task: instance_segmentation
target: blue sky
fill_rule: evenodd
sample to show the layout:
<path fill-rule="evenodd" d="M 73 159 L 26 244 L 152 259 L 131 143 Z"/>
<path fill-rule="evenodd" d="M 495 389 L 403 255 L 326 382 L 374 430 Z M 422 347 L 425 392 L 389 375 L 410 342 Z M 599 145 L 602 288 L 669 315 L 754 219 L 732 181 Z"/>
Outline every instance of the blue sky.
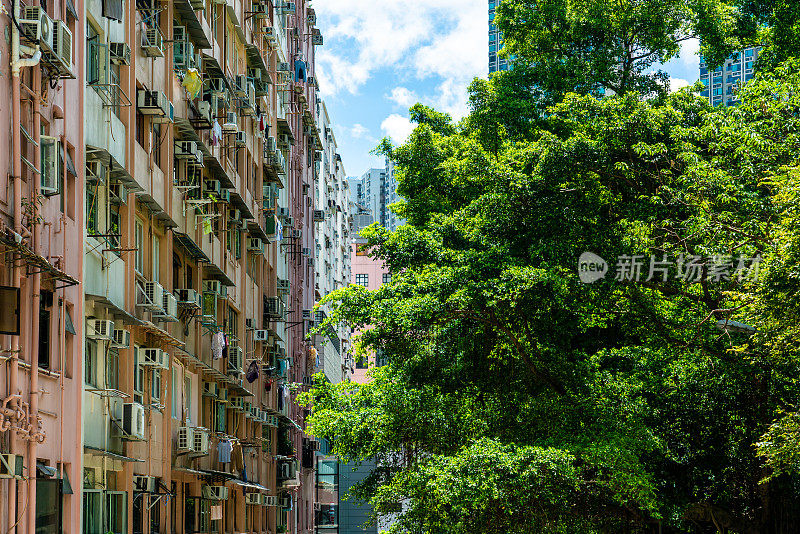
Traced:
<path fill-rule="evenodd" d="M 346 171 L 351 176 L 362 175 L 370 166 L 382 166 L 381 159 L 369 154 L 382 136 L 388 135 L 396 142 L 402 142 L 411 130 L 407 108 L 419 101 L 460 118 L 466 114 L 466 89 L 473 77 L 487 77 L 488 21 L 488 0 L 438 0 L 426 3 L 415 0 L 314 0 L 314 5 L 326 44 L 316 50 L 316 74 L 327 106 Z M 699 78 L 697 49 L 699 44 L 694 40 L 686 42 L 680 57 L 666 64 L 665 69 L 673 79 L 673 90 L 694 82 Z"/>

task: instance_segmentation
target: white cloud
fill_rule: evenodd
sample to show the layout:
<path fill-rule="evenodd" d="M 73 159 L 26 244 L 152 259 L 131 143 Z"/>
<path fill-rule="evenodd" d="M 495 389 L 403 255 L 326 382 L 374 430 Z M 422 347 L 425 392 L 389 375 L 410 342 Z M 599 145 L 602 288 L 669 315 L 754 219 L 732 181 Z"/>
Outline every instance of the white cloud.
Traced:
<path fill-rule="evenodd" d="M 404 143 L 413 130 L 415 126 L 410 120 L 409 118 L 398 114 L 390 114 L 381 124 L 381 128 L 392 140 L 394 144 L 400 144 Z"/>
<path fill-rule="evenodd" d="M 434 81 L 438 84 L 435 94 L 414 98 L 427 104 L 438 106 L 444 103 L 444 109 L 458 118 L 465 113 L 466 87 L 475 76 L 486 76 L 488 39 L 486 0 L 439 0 L 427 3 L 411 0 L 316 0 L 315 6 L 326 43 L 316 54 L 316 72 L 323 95 L 334 96 L 341 92 L 356 94 L 363 85 L 381 69 L 391 68 L 398 76 Z M 408 102 L 413 93 L 402 87 L 397 87 L 389 98 L 400 105 Z"/>
<path fill-rule="evenodd" d="M 356 123 L 349 130 L 350 135 L 355 139 L 361 139 L 370 140 L 371 138 L 369 129 L 362 124 Z"/>
<path fill-rule="evenodd" d="M 674 78 L 670 77 L 670 91 L 674 92 L 679 90 L 690 85 L 690 82 L 684 79 L 678 78 Z"/>
<path fill-rule="evenodd" d="M 395 87 L 387 97 L 390 100 L 399 106 L 406 108 L 408 108 L 419 101 L 419 97 L 412 91 L 404 87 Z"/>

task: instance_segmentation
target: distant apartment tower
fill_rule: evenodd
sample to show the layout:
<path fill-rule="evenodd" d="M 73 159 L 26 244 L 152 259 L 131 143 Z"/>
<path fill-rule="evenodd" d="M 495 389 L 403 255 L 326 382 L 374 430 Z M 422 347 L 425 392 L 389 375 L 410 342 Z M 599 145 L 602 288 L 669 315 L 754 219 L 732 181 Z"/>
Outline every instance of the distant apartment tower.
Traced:
<path fill-rule="evenodd" d="M 738 91 L 745 83 L 753 78 L 755 74 L 754 66 L 761 49 L 760 46 L 746 48 L 732 55 L 723 64 L 713 70 L 709 70 L 704 60 L 701 56 L 700 69 L 700 81 L 705 85 L 701 95 L 708 99 L 710 104 L 714 106 L 722 105 L 731 106 L 739 104 Z"/>
<path fill-rule="evenodd" d="M 494 23 L 496 7 L 500 4 L 500 0 L 489 0 L 488 21 L 489 50 L 488 54 L 489 64 L 489 73 L 509 70 L 510 65 L 507 59 L 498 57 L 498 53 L 502 47 L 502 33 Z"/>
<path fill-rule="evenodd" d="M 397 183 L 394 163 L 387 159 L 384 168 L 372 168 L 359 178 L 350 178 L 351 199 L 354 205 L 353 210 L 353 231 L 357 232 L 375 222 L 392 231 L 405 224 L 405 220 L 396 216 L 388 206 L 401 200 L 397 192 Z"/>

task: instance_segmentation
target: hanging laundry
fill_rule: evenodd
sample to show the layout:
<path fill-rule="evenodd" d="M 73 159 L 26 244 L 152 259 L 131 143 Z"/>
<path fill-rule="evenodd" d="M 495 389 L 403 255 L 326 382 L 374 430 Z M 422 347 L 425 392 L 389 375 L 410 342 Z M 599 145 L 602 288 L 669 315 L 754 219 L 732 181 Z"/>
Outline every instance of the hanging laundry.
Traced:
<path fill-rule="evenodd" d="M 228 356 L 228 345 L 227 334 L 223 333 L 222 332 L 223 338 L 222 353 L 221 357 L 223 358 L 227 358 Z"/>
<path fill-rule="evenodd" d="M 249 366 L 246 374 L 246 378 L 249 384 L 253 382 L 259 378 L 259 367 L 258 361 L 254 360 Z"/>
<path fill-rule="evenodd" d="M 243 457 L 243 453 L 241 445 L 237 441 L 233 446 L 231 455 L 232 465 L 234 472 L 241 472 L 243 468 L 244 464 Z"/>
<path fill-rule="evenodd" d="M 214 361 L 223 357 L 223 351 L 225 344 L 225 338 L 223 332 L 219 331 L 212 336 L 211 348 Z"/>
<path fill-rule="evenodd" d="M 222 129 L 218 121 L 215 119 L 211 130 L 210 143 L 208 143 L 212 146 L 219 146 L 222 139 Z"/>
<path fill-rule="evenodd" d="M 218 445 L 218 459 L 220 463 L 226 464 L 231 462 L 231 455 L 233 448 L 232 444 L 229 440 L 225 439 L 220 441 Z"/>

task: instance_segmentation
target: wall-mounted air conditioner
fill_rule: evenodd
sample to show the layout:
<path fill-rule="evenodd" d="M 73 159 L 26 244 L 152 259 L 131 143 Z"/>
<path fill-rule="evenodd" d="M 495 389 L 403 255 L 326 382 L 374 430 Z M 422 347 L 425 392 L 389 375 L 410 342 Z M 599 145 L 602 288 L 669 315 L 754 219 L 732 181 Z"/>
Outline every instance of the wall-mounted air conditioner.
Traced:
<path fill-rule="evenodd" d="M 146 28 L 142 30 L 142 40 L 141 47 L 146 56 L 151 57 L 163 57 L 164 54 L 163 49 L 163 36 L 158 28 Z"/>
<path fill-rule="evenodd" d="M 263 496 L 263 505 L 268 506 L 274 507 L 278 506 L 278 500 L 277 496 L 268 495 L 264 495 L 266 496 Z"/>
<path fill-rule="evenodd" d="M 257 342 L 267 342 L 269 338 L 269 331 L 267 330 L 255 330 L 254 333 L 254 341 Z"/>
<path fill-rule="evenodd" d="M 137 92 L 137 108 L 141 113 L 146 114 L 160 116 L 164 116 L 169 102 L 164 92 L 156 90 L 151 91 L 143 89 L 139 89 Z"/>
<path fill-rule="evenodd" d="M 227 112 L 225 121 L 222 126 L 223 131 L 227 133 L 235 133 L 239 131 L 238 122 L 238 118 L 235 112 Z"/>
<path fill-rule="evenodd" d="M 193 427 L 185 426 L 179 428 L 176 446 L 176 451 L 179 453 L 189 453 L 194 451 L 194 437 L 195 435 Z"/>
<path fill-rule="evenodd" d="M 219 388 L 217 382 L 204 382 L 203 389 L 203 396 L 217 397 L 219 393 Z"/>
<path fill-rule="evenodd" d="M 262 239 L 257 237 L 249 237 L 247 247 L 249 251 L 263 253 L 264 249 L 264 243 Z"/>
<path fill-rule="evenodd" d="M 204 456 L 208 454 L 210 450 L 209 435 L 208 431 L 200 428 L 196 428 L 194 434 L 194 449 L 193 456 Z"/>
<path fill-rule="evenodd" d="M 202 496 L 204 499 L 215 500 L 228 500 L 228 488 L 224 486 L 202 486 Z"/>
<path fill-rule="evenodd" d="M 262 501 L 262 496 L 258 493 L 246 493 L 245 496 L 245 504 L 250 505 L 260 505 Z"/>
<path fill-rule="evenodd" d="M 228 349 L 228 374 L 243 374 L 243 352 L 241 347 L 236 346 L 230 346 Z"/>
<path fill-rule="evenodd" d="M 151 281 L 145 281 L 143 285 L 144 300 L 140 305 L 152 311 L 160 312 L 163 307 L 164 288 L 157 282 Z"/>
<path fill-rule="evenodd" d="M 291 284 L 289 280 L 287 279 L 279 279 L 281 278 L 277 279 L 277 291 L 280 293 L 289 293 L 291 288 Z"/>
<path fill-rule="evenodd" d="M 124 433 L 123 438 L 141 440 L 145 440 L 145 414 L 144 407 L 138 403 L 125 403 L 123 406 L 122 429 Z"/>
<path fill-rule="evenodd" d="M 133 475 L 133 487 L 135 492 L 140 492 L 155 493 L 157 489 L 157 478 L 152 476 Z"/>
<path fill-rule="evenodd" d="M 158 348 L 141 348 L 142 357 L 140 363 L 141 365 L 148 366 L 158 369 L 169 369 L 169 354 Z"/>
<path fill-rule="evenodd" d="M 87 322 L 87 330 L 86 337 L 90 339 L 113 341 L 114 331 L 114 322 L 110 320 L 88 319 Z"/>
<path fill-rule="evenodd" d="M 236 132 L 235 133 L 234 144 L 237 146 L 245 146 L 247 141 L 247 137 L 246 132 L 242 131 L 238 131 Z"/>
<path fill-rule="evenodd" d="M 113 340 L 110 346 L 113 348 L 129 348 L 130 346 L 131 332 L 125 329 L 114 329 L 113 334 Z"/>
<path fill-rule="evenodd" d="M 178 320 L 177 301 L 176 297 L 172 294 L 164 290 L 163 297 L 163 314 L 160 318 L 161 321 L 166 322 L 175 322 Z"/>
<path fill-rule="evenodd" d="M 119 65 L 130 65 L 131 55 L 131 50 L 128 44 L 124 42 L 109 42 L 109 51 L 111 63 Z"/>
<path fill-rule="evenodd" d="M 205 280 L 204 283 L 204 291 L 214 293 L 219 296 L 223 298 L 227 298 L 227 287 L 221 281 L 217 280 Z"/>

